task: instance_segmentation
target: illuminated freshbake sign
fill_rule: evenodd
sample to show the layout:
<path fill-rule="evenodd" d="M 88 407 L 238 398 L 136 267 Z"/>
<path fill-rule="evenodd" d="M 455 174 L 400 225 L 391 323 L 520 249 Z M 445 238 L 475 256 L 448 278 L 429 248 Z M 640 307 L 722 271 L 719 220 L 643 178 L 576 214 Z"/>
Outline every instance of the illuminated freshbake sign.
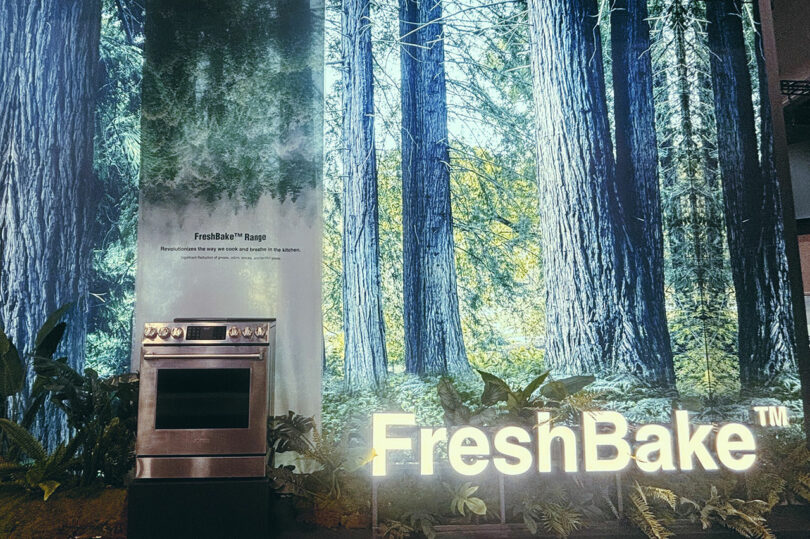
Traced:
<path fill-rule="evenodd" d="M 588 411 L 582 413 L 581 436 L 577 436 L 573 428 L 562 425 L 553 425 L 550 412 L 537 412 L 535 429 L 512 425 L 498 428 L 489 435 L 480 428 L 466 425 L 453 430 L 448 438 L 448 428 L 418 428 L 418 434 L 412 434 L 417 422 L 413 413 L 378 413 L 373 416 L 373 445 L 372 476 L 387 476 L 389 454 L 395 451 L 417 452 L 420 475 L 433 475 L 437 444 L 446 442 L 449 465 L 459 474 L 470 476 L 481 474 L 491 466 L 504 475 L 519 475 L 534 470 L 539 473 L 549 473 L 555 470 L 578 473 L 581 464 L 584 472 L 616 472 L 624 469 L 632 463 L 644 472 L 693 470 L 697 464 L 707 471 L 719 470 L 721 466 L 734 471 L 746 471 L 756 460 L 756 444 L 754 434 L 748 426 L 740 423 L 727 423 L 716 427 L 710 424 L 691 424 L 688 411 L 674 411 L 672 428 L 658 424 L 640 424 L 631 437 L 626 417 L 615 411 Z M 769 424 L 768 408 L 775 408 L 771 412 L 771 426 L 787 424 L 785 407 L 753 407 L 761 426 Z M 561 462 L 552 462 L 552 444 L 559 443 L 561 449 L 554 455 L 561 457 Z M 395 433 L 409 426 L 411 434 Z"/>

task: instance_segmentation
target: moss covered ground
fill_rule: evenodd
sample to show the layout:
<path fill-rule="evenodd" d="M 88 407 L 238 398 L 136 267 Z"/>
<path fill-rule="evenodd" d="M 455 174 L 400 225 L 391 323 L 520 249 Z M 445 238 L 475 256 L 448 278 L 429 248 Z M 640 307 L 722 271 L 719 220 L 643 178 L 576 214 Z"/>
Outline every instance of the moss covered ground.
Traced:
<path fill-rule="evenodd" d="M 48 539 L 53 538 L 88 539 L 92 538 L 119 539 L 126 538 L 126 490 L 117 488 L 74 489 L 61 492 L 57 490 L 47 501 L 43 501 L 41 493 L 26 492 L 18 488 L 5 487 L 0 490 L 0 537 L 11 539 Z"/>

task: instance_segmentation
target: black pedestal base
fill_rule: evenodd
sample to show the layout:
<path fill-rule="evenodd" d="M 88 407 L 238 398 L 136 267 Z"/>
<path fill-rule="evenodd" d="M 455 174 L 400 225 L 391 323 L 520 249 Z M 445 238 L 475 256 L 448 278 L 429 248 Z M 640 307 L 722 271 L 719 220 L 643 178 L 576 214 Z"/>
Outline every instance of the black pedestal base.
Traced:
<path fill-rule="evenodd" d="M 130 486 L 128 492 L 128 539 L 169 539 L 192 538 L 198 539 L 245 538 L 269 538 L 270 494 L 268 479 L 247 479 L 243 480 L 136 480 Z"/>

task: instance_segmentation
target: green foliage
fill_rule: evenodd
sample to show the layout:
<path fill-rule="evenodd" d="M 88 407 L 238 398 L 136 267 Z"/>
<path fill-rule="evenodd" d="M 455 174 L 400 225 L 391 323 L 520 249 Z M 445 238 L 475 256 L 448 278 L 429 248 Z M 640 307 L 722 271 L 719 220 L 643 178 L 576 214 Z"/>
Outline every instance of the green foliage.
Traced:
<path fill-rule="evenodd" d="M 287 416 L 279 416 L 268 418 L 268 427 L 267 434 L 268 446 L 274 453 L 282 453 L 290 451 L 303 453 L 311 448 L 312 444 L 308 437 L 313 431 L 315 424 L 312 418 L 299 415 L 289 410 Z"/>
<path fill-rule="evenodd" d="M 675 510 L 677 503 L 677 497 L 673 492 L 666 489 L 651 487 L 643 487 L 636 482 L 628 497 L 630 504 L 628 510 L 628 517 L 649 539 L 666 539 L 674 534 L 666 528 L 660 518 L 653 511 L 653 504 L 657 502 L 666 504 L 670 509 Z"/>
<path fill-rule="evenodd" d="M 747 538 L 776 539 L 774 535 L 767 526 L 764 515 L 771 510 L 771 505 L 761 500 L 752 500 L 748 501 L 724 496 L 719 493 L 716 487 L 712 486 L 710 497 L 700 509 L 700 521 L 704 529 L 711 527 L 715 523 L 731 529 Z"/>
<path fill-rule="evenodd" d="M 74 455 L 78 446 L 75 438 L 68 444 L 59 444 L 49 456 L 38 440 L 23 427 L 7 419 L 0 418 L 0 428 L 12 444 L 29 458 L 19 464 L 3 462 L 0 468 L 0 480 L 6 480 L 30 490 L 40 488 L 43 492 L 43 499 L 47 500 L 68 476 L 67 472 L 74 460 Z"/>
<path fill-rule="evenodd" d="M 437 389 L 440 403 L 444 411 L 444 422 L 448 425 L 468 425 L 479 426 L 490 423 L 496 418 L 496 411 L 486 405 L 477 408 L 475 411 L 465 404 L 461 396 L 454 386 L 450 379 L 446 377 L 442 377 L 439 382 Z"/>
<path fill-rule="evenodd" d="M 10 442 L 20 449 L 21 451 L 31 459 L 38 461 L 44 460 L 47 455 L 45 450 L 37 439 L 21 426 L 7 419 L 0 419 L 0 426 Z"/>
<path fill-rule="evenodd" d="M 171 6 L 149 15 L 153 29 L 169 41 L 164 47 L 147 48 L 143 85 L 143 169 L 141 191 L 146 200 L 182 207 L 194 200 L 210 204 L 220 200 L 231 200 L 235 209 L 254 206 L 262 195 L 293 201 L 319 184 L 321 163 L 315 130 L 320 125 L 321 101 L 314 87 L 320 62 L 318 46 L 319 18 L 306 6 L 292 3 L 279 10 L 265 0 L 226 1 L 208 0 L 198 3 L 194 10 Z"/>
<path fill-rule="evenodd" d="M 558 537 L 565 538 L 582 526 L 582 514 L 568 504 L 563 504 L 555 502 L 538 502 L 534 503 L 525 503 L 521 514 L 524 523 L 533 535 L 538 535 L 541 530 L 541 524 L 545 531 Z"/>
<path fill-rule="evenodd" d="M 440 380 L 437 389 L 441 405 L 444 410 L 444 417 L 446 425 L 478 425 L 491 424 L 501 415 L 510 420 L 531 421 L 538 410 L 551 408 L 559 409 L 565 400 L 575 395 L 596 379 L 592 376 L 575 376 L 558 380 L 547 380 L 549 372 L 541 374 L 528 383 L 523 389 L 513 390 L 506 381 L 492 374 L 478 370 L 484 384 L 484 389 L 480 399 L 481 406 L 474 411 L 464 403 L 450 379 L 445 377 Z M 532 398 L 537 390 L 545 398 Z M 498 407 L 501 403 L 505 405 L 502 410 Z"/>
<path fill-rule="evenodd" d="M 105 0 L 102 5 L 99 88 L 96 98 L 96 123 L 94 149 L 94 169 L 100 185 L 96 226 L 97 234 L 93 252 L 89 307 L 86 364 L 104 376 L 128 370 L 129 362 L 134 295 L 138 201 L 138 185 L 141 155 L 141 87 L 143 51 L 131 42 L 122 26 L 116 4 L 113 0 Z M 134 34 L 132 41 L 140 43 L 143 36 Z"/>
<path fill-rule="evenodd" d="M 676 392 L 667 392 L 651 385 L 638 377 L 623 373 L 598 379 L 588 388 L 597 393 L 598 399 L 603 408 L 619 411 L 626 416 L 628 420 L 639 423 L 653 421 L 667 422 L 671 420 L 671 412 L 677 396 Z"/>
<path fill-rule="evenodd" d="M 434 527 L 436 523 L 436 519 L 432 514 L 424 512 L 414 512 L 404 514 L 400 520 L 387 520 L 381 525 L 380 530 L 382 537 L 394 539 L 403 539 L 411 536 L 414 532 L 418 532 L 422 534 L 428 539 L 433 539 L 437 536 Z"/>
<path fill-rule="evenodd" d="M 49 316 L 37 333 L 32 357 L 33 369 L 36 374 L 31 390 L 29 405 L 16 429 L 7 426 L 2 432 L 14 443 L 8 455 L 16 459 L 20 450 L 38 463 L 29 472 L 47 477 L 62 465 L 74 464 L 83 485 L 100 480 L 109 485 L 122 485 L 125 475 L 133 468 L 138 392 L 137 375 L 124 375 L 101 379 L 93 369 L 86 369 L 83 376 L 72 369 L 64 357 L 52 359 L 68 327 L 62 319 L 72 305 L 65 304 Z M 66 415 L 68 426 L 76 432 L 68 446 L 60 452 L 59 447 L 50 457 L 53 461 L 47 461 L 42 448 L 26 429 L 30 427 L 37 412 L 48 398 Z M 68 450 L 69 456 L 63 453 Z"/>
<path fill-rule="evenodd" d="M 745 474 L 745 493 L 748 499 L 765 499 L 772 505 L 778 502 L 795 503 L 810 503 L 810 451 L 807 447 L 806 435 L 799 424 L 777 430 L 761 429 L 758 433 L 758 464 Z"/>
<path fill-rule="evenodd" d="M 1 415 L 5 414 L 5 401 L 10 397 L 17 394 L 23 388 L 24 376 L 24 367 L 17 350 L 13 343 L 11 342 L 0 327 L 0 400 L 4 404 L 0 405 Z"/>
<path fill-rule="evenodd" d="M 715 524 L 732 529 L 744 537 L 769 538 L 774 537 L 766 525 L 765 516 L 779 499 L 773 490 L 768 494 L 769 502 L 754 498 L 746 500 L 734 497 L 725 492 L 739 490 L 741 485 L 740 476 L 733 474 L 709 474 L 691 473 L 657 477 L 658 486 L 642 485 L 637 481 L 627 487 L 624 495 L 627 518 L 651 539 L 662 539 L 673 535 L 666 525 L 676 518 L 687 518 L 702 525 L 705 530 Z M 717 487 L 716 482 L 721 483 L 721 488 Z M 710 496 L 704 497 L 707 490 Z M 772 484 L 771 488 L 779 487 Z"/>
<path fill-rule="evenodd" d="M 481 516 L 486 514 L 487 510 L 486 503 L 480 498 L 472 495 L 478 491 L 479 487 L 469 482 L 465 482 L 457 486 L 456 488 L 448 487 L 452 496 L 450 507 L 451 512 L 456 512 L 462 516 L 466 516 L 465 510 L 473 514 Z"/>
<path fill-rule="evenodd" d="M 378 390 L 364 389 L 348 392 L 343 389 L 342 379 L 325 375 L 324 386 L 322 416 L 326 435 L 330 435 L 331 431 L 340 432 L 345 425 L 366 424 L 372 413 L 386 411 L 403 411 L 415 413 L 418 423 L 426 425 L 442 425 L 444 412 L 439 401 L 439 395 L 436 389 L 441 379 L 436 376 L 421 377 L 404 373 L 396 373 L 389 376 Z M 483 388 L 480 378 L 469 376 L 451 377 L 453 387 L 457 390 L 460 399 L 469 406 L 480 407 L 478 396 Z"/>
<path fill-rule="evenodd" d="M 0 329 L 0 362 L 4 379 L 2 384 L 9 393 L 0 395 L 2 406 L 3 416 L 8 397 L 17 397 L 23 388 L 25 379 L 26 369 L 14 345 L 10 342 L 5 334 Z M 33 347 L 34 351 L 33 355 L 34 361 L 40 358 L 51 358 L 56 351 L 66 329 L 66 324 L 60 320 L 72 307 L 73 303 L 66 303 L 49 316 L 38 331 Z M 20 428 L 24 430 L 31 428 L 37 413 L 41 410 L 47 395 L 33 386 L 26 402 L 26 407 L 23 411 Z M 20 444 L 9 440 L 10 446 L 3 447 L 2 442 L 2 437 L 9 439 L 9 431 L 3 430 L 0 439 L 0 449 L 5 450 L 5 456 L 13 460 L 19 459 L 21 449 Z M 60 358 L 61 362 L 66 363 L 66 358 Z M 18 438 L 16 442 L 20 442 L 23 438 Z"/>
<path fill-rule="evenodd" d="M 138 383 L 136 375 L 124 375 L 103 379 L 92 369 L 86 369 L 82 376 L 71 369 L 65 362 L 40 358 L 33 365 L 37 375 L 34 385 L 34 392 L 49 391 L 51 401 L 66 414 L 69 427 L 76 430 L 76 435 L 81 451 L 79 459 L 81 482 L 87 484 L 100 480 L 112 485 L 122 485 L 126 474 L 131 470 L 134 463 L 134 447 L 136 424 Z"/>
<path fill-rule="evenodd" d="M 381 537 L 388 539 L 404 539 L 409 537 L 415 530 L 414 528 L 403 522 L 395 520 L 388 520 L 381 524 L 379 531 Z"/>
<path fill-rule="evenodd" d="M 373 451 L 358 434 L 355 430 L 346 427 L 336 439 L 325 438 L 315 427 L 313 420 L 296 414 L 291 411 L 286 415 L 273 417 L 268 420 L 268 445 L 276 453 L 294 452 L 319 468 L 310 475 L 315 481 L 317 489 L 312 489 L 307 492 L 304 486 L 290 477 L 292 469 L 283 467 L 269 469 L 270 474 L 276 481 L 301 493 L 306 493 L 318 498 L 340 499 L 343 486 L 349 475 L 353 474 L 370 462 L 374 455 Z"/>

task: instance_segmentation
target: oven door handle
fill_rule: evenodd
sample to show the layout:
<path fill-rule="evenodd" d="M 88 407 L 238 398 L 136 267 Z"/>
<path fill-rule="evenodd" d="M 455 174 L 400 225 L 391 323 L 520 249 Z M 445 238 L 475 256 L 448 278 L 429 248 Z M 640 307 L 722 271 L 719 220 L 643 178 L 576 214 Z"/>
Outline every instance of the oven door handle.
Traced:
<path fill-rule="evenodd" d="M 215 359 L 258 360 L 262 360 L 262 355 L 258 353 L 248 354 L 229 354 L 225 353 L 221 354 L 199 354 L 201 353 L 183 354 L 177 353 L 175 354 L 144 354 L 143 359 L 148 360 L 175 359 L 191 360 L 200 359 Z"/>

